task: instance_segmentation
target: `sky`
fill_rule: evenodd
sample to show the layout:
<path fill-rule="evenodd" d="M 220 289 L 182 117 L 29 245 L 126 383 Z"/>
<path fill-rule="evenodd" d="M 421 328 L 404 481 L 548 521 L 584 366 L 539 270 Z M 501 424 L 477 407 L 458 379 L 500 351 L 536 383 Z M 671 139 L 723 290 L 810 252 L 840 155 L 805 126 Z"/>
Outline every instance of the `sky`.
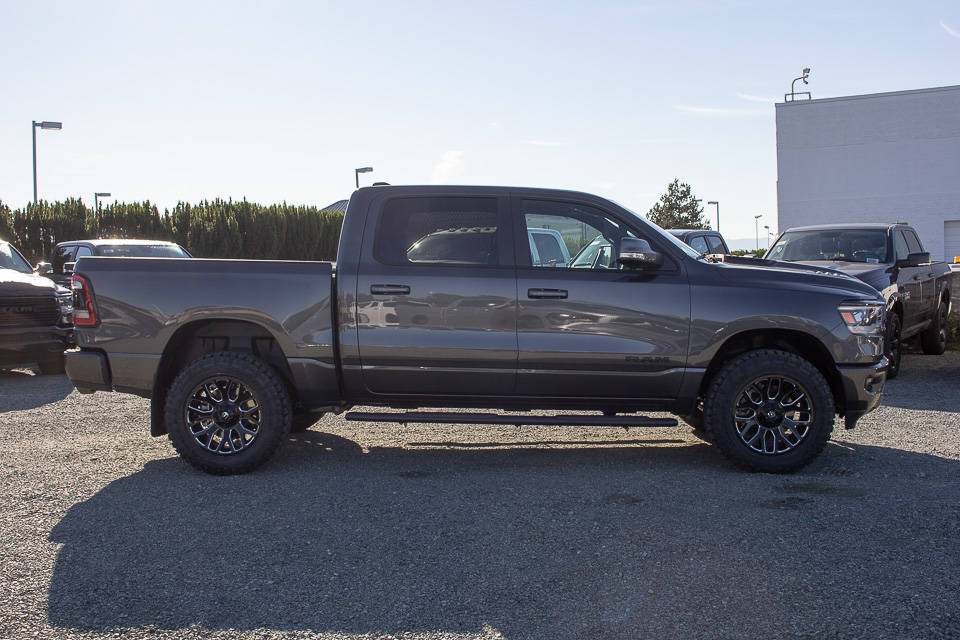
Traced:
<path fill-rule="evenodd" d="M 715 229 L 718 200 L 721 232 L 735 244 L 764 244 L 765 225 L 777 232 L 775 106 L 808 66 L 810 85 L 795 84 L 815 99 L 960 85 L 960 1 L 946 1 L 594 0 L 590 2 L 378 1 L 45 1 L 0 0 L 0 202 L 16 210 L 33 198 L 32 121 L 62 121 L 62 131 L 36 130 L 39 199 L 80 198 L 92 207 L 95 192 L 110 192 L 106 202 L 151 202 L 163 209 L 215 198 L 324 206 L 349 197 L 355 186 L 355 168 L 371 166 L 375 171 L 360 175 L 360 184 L 481 184 L 572 189 L 601 195 L 644 215 L 676 179 L 689 184 Z"/>

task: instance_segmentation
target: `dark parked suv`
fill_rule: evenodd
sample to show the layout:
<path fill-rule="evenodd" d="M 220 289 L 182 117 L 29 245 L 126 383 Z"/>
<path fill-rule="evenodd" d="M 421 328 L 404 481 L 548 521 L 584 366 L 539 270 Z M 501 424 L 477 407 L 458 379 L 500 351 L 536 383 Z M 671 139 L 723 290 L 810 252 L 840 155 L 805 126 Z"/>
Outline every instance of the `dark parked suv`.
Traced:
<path fill-rule="evenodd" d="M 69 288 L 74 264 L 78 258 L 85 256 L 135 257 L 188 258 L 192 257 L 182 246 L 171 242 L 150 240 L 120 239 L 90 239 L 57 243 L 54 249 L 49 263 L 39 263 L 38 272 Z"/>
<path fill-rule="evenodd" d="M 36 274 L 26 259 L 9 243 L 0 240 L 0 367 L 19 366 L 36 364 L 42 373 L 49 374 L 64 373 L 63 351 L 73 345 L 71 317 L 72 307 L 72 295 L 69 290 L 59 286 Z"/>

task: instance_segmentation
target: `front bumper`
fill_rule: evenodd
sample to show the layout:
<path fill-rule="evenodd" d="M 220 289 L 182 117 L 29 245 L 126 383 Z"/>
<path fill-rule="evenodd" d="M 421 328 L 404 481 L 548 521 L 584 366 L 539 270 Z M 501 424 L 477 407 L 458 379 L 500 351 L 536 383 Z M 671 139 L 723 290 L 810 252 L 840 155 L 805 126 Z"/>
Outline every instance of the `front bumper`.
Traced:
<path fill-rule="evenodd" d="M 840 411 L 845 420 L 845 428 L 850 429 L 854 428 L 859 418 L 873 410 L 880 404 L 882 397 L 882 392 L 886 379 L 888 361 L 884 356 L 878 364 L 867 366 L 837 366 L 841 378 L 844 396 L 843 402 Z"/>

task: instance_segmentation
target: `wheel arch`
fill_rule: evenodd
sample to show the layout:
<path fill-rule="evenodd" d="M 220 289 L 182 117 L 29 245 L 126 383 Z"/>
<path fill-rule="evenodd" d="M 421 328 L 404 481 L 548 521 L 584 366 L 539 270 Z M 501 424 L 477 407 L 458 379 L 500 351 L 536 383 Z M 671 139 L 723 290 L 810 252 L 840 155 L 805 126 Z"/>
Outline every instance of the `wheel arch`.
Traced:
<path fill-rule="evenodd" d="M 710 383 L 719 370 L 728 362 L 741 354 L 762 349 L 775 349 L 794 354 L 810 362 L 823 376 L 831 390 L 837 411 L 844 405 L 844 394 L 843 383 L 834 361 L 827 347 L 813 335 L 800 331 L 776 329 L 770 330 L 762 329 L 743 332 L 733 336 L 726 341 L 714 356 L 701 380 L 698 397 L 703 397 Z"/>
<path fill-rule="evenodd" d="M 168 433 L 163 418 L 163 410 L 168 389 L 176 376 L 187 365 L 206 354 L 229 351 L 236 351 L 249 353 L 261 359 L 277 372 L 286 387 L 294 406 L 298 403 L 297 391 L 289 364 L 277 340 L 270 330 L 259 324 L 247 320 L 213 319 L 192 321 L 177 329 L 166 344 L 156 372 L 151 398 L 151 435 L 160 436 Z"/>

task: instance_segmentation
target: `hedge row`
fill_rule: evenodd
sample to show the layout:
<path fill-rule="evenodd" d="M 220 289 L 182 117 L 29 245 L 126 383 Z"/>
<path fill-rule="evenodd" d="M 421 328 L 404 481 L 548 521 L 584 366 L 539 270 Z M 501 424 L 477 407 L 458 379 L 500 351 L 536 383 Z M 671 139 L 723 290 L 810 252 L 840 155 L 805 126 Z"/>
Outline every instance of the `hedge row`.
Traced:
<path fill-rule="evenodd" d="M 172 211 L 167 209 L 161 214 L 156 206 L 147 201 L 140 203 L 114 203 L 95 212 L 77 198 L 60 202 L 42 201 L 14 211 L 0 201 L 0 238 L 14 244 L 33 263 L 48 259 L 55 244 L 63 241 L 96 238 L 120 238 L 166 240 L 179 243 L 196 257 L 301 260 L 335 260 L 343 214 L 314 207 L 281 204 L 266 206 L 245 201 L 217 200 L 192 205 L 180 202 Z"/>

